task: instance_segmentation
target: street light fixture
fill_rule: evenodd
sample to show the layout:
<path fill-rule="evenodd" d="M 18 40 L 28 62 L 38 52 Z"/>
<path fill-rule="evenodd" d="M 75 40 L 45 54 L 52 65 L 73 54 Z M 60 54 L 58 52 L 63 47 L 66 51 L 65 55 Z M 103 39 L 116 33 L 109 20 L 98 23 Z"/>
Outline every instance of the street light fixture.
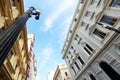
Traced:
<path fill-rule="evenodd" d="M 6 29 L 5 30 L 0 32 L 0 67 L 2 65 L 10 50 L 14 44 L 18 36 L 22 30 L 25 24 L 29 18 L 33 15 L 35 15 L 35 19 L 38 20 L 39 20 L 40 15 L 40 11 L 34 8 L 35 7 L 30 7 L 24 14 L 17 19 L 16 19 L 14 23 L 12 24 Z"/>
<path fill-rule="evenodd" d="M 110 27 L 99 22 L 95 22 L 99 25 L 100 25 L 109 30 L 116 31 L 114 32 L 120 33 L 120 30 L 118 30 L 114 28 Z"/>

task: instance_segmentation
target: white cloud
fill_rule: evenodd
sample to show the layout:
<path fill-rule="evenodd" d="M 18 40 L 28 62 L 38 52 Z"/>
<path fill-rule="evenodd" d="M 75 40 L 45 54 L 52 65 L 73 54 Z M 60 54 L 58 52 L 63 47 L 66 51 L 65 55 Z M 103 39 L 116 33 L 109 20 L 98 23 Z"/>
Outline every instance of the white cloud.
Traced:
<path fill-rule="evenodd" d="M 59 1 L 63 3 L 59 3 L 61 4 L 57 6 L 56 4 L 55 7 L 54 11 L 51 12 L 46 19 L 44 23 L 44 29 L 43 27 L 44 32 L 46 32 L 51 28 L 53 24 L 56 20 L 56 19 L 62 15 L 62 13 L 63 13 L 69 9 L 74 5 L 75 1 L 76 0 L 69 0 L 71 1 L 67 0 L 63 0 Z"/>
<path fill-rule="evenodd" d="M 46 47 L 48 48 L 43 49 L 42 53 L 44 58 L 43 62 L 41 64 L 42 69 L 46 64 L 54 51 L 51 47 Z"/>
<path fill-rule="evenodd" d="M 65 29 L 61 30 L 60 34 L 61 33 L 60 37 L 59 42 L 61 49 L 63 47 L 64 41 L 67 35 L 68 30 L 70 26 L 70 23 L 72 19 L 72 16 L 70 16 L 65 20 L 63 21 L 62 26 L 66 26 L 62 28 L 64 28 Z"/>
<path fill-rule="evenodd" d="M 41 80 L 41 78 L 38 74 L 36 77 L 36 80 Z"/>

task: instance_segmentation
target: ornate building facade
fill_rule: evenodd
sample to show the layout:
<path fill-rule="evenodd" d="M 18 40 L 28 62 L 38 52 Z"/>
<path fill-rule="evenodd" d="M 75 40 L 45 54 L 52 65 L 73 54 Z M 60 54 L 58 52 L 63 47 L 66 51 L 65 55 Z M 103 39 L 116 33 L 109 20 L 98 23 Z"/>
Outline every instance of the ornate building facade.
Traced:
<path fill-rule="evenodd" d="M 120 30 L 120 0 L 79 0 L 77 7 L 70 26 L 69 31 L 67 35 L 66 40 L 63 47 L 62 52 L 63 58 L 65 61 L 67 65 L 72 76 L 72 80 L 119 80 L 120 78 L 120 34 L 114 31 L 106 29 L 105 27 L 110 27 Z M 103 25 L 99 25 L 98 22 L 102 24 Z"/>
<path fill-rule="evenodd" d="M 28 54 L 27 38 L 27 36 L 26 27 L 25 25 L 21 32 L 13 46 L 7 56 L 3 64 L 0 68 L 0 80 L 25 80 L 26 75 L 26 71 L 27 61 L 29 59 Z M 19 17 L 24 13 L 24 9 L 23 0 L 0 0 L 0 32 L 6 29 Z"/>

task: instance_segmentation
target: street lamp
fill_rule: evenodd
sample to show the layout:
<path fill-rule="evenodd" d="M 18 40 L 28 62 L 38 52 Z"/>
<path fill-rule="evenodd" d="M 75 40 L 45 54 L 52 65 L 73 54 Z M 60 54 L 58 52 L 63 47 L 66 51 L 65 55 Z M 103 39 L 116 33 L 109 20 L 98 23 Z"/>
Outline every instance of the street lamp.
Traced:
<path fill-rule="evenodd" d="M 120 33 L 120 30 L 118 30 L 114 28 L 110 27 L 99 22 L 95 22 L 99 25 L 100 25 L 109 30 L 116 31 L 114 32 Z"/>
<path fill-rule="evenodd" d="M 29 18 L 33 15 L 35 15 L 35 19 L 38 20 L 39 20 L 40 15 L 40 11 L 34 8 L 35 7 L 30 7 L 24 14 L 17 19 L 16 19 L 14 23 L 9 26 L 8 28 L 1 32 L 0 33 L 0 67 L 2 65 L 10 50 L 14 44 L 18 36 L 22 30 L 25 24 Z"/>

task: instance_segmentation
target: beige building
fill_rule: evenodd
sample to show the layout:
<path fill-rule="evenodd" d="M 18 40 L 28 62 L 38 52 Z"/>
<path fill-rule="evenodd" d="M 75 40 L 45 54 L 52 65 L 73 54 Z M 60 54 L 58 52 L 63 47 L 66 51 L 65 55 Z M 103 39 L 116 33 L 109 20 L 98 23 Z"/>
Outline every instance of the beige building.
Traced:
<path fill-rule="evenodd" d="M 67 65 L 63 64 L 60 65 L 59 64 L 54 74 L 53 80 L 71 80 L 71 77 L 69 71 L 67 67 Z"/>
<path fill-rule="evenodd" d="M 120 33 L 115 32 L 107 29 L 105 27 L 107 26 L 120 30 L 120 0 L 79 0 L 77 7 L 70 26 L 64 45 L 62 51 L 63 58 L 65 61 L 72 76 L 72 80 L 119 80 L 120 78 Z M 97 22 L 98 22 L 104 25 L 103 26 L 96 23 Z"/>
<path fill-rule="evenodd" d="M 24 25 L 24 27 L 20 34 L 11 50 L 8 54 L 8 55 L 5 60 L 3 64 L 0 68 L 0 80 L 25 80 L 26 74 L 26 65 L 27 65 L 26 63 L 29 57 L 28 56 L 28 52 L 27 39 L 26 28 Z M 7 28 L 8 28 L 8 26 L 12 24 L 15 20 L 16 19 L 24 13 L 23 4 L 23 0 L 0 0 L 0 31 L 2 31 Z"/>

